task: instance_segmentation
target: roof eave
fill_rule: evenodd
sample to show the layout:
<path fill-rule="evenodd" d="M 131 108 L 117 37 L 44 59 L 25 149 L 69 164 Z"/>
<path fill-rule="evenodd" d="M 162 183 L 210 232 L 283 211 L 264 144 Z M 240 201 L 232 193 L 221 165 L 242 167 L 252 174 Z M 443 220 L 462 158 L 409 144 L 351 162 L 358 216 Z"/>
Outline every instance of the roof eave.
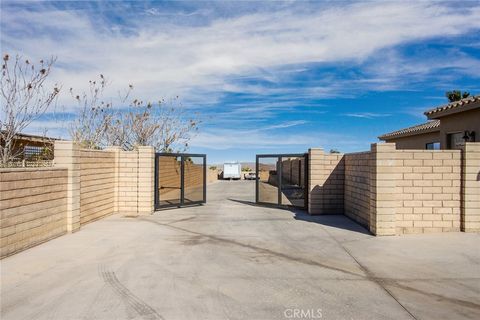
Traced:
<path fill-rule="evenodd" d="M 424 112 L 424 115 L 430 120 L 434 120 L 447 116 L 458 113 L 480 108 L 480 100 L 478 100 L 473 102 L 459 106 L 443 110 L 435 111 L 438 109 L 427 110 L 429 111 Z"/>
<path fill-rule="evenodd" d="M 378 136 L 378 139 L 385 141 L 394 139 L 407 137 L 437 132 L 440 132 L 440 128 L 438 127 L 432 127 L 434 128 L 430 128 L 416 131 L 405 133 L 394 135 L 386 135 Z"/>

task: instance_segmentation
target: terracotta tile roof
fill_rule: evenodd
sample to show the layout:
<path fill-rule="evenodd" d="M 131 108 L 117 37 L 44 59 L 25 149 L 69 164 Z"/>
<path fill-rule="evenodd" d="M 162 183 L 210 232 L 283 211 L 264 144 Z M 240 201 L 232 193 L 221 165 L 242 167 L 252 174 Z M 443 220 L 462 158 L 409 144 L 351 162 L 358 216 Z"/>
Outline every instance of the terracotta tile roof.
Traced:
<path fill-rule="evenodd" d="M 473 96 L 462 99 L 458 101 L 452 102 L 448 104 L 444 105 L 428 110 L 424 113 L 427 117 L 432 118 L 432 116 L 440 115 L 438 114 L 449 110 L 460 108 L 466 105 L 470 104 L 474 102 L 480 101 L 480 95 L 476 95 L 478 96 Z"/>
<path fill-rule="evenodd" d="M 383 140 L 400 137 L 414 135 L 422 133 L 425 133 L 438 131 L 438 129 L 440 125 L 440 120 L 433 120 L 425 123 L 413 126 L 392 132 L 384 134 L 378 137 L 379 139 Z"/>

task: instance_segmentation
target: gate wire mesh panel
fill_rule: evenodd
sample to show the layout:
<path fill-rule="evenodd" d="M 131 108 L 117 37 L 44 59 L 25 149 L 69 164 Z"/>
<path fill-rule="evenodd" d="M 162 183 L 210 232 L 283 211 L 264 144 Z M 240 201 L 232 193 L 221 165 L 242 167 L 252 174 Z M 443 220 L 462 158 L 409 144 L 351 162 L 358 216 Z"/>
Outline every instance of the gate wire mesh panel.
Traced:
<path fill-rule="evenodd" d="M 258 159 L 258 171 L 257 175 L 258 179 L 258 202 L 262 203 L 271 204 L 278 204 L 278 180 L 277 173 L 278 161 L 278 157 L 263 157 Z"/>
<path fill-rule="evenodd" d="M 206 155 L 200 154 L 156 154 L 155 201 L 155 206 L 157 209 L 169 207 L 179 207 L 185 205 L 200 204 L 206 202 Z"/>
<path fill-rule="evenodd" d="M 157 203 L 159 207 L 173 206 L 177 206 L 181 205 L 181 156 L 167 156 L 163 155 L 157 157 L 157 183 L 158 201 Z"/>
<path fill-rule="evenodd" d="M 305 157 L 281 157 L 282 164 L 281 189 L 281 204 L 299 207 L 306 207 L 305 200 Z"/>
<path fill-rule="evenodd" d="M 189 204 L 203 201 L 204 196 L 203 191 L 205 176 L 205 164 L 202 157 L 184 157 L 184 204 Z"/>
<path fill-rule="evenodd" d="M 258 203 L 279 205 L 286 206 L 290 206 L 307 209 L 307 168 L 308 156 L 305 154 L 274 154 L 272 155 L 257 155 L 256 172 L 257 170 L 256 200 Z"/>

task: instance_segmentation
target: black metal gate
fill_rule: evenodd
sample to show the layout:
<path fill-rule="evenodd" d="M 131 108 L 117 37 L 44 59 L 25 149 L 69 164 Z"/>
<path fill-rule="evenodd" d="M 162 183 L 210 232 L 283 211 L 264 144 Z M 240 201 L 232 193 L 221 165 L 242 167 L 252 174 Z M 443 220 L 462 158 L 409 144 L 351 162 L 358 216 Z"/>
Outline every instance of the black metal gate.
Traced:
<path fill-rule="evenodd" d="M 308 203 L 308 153 L 303 154 L 264 154 L 256 156 L 256 202 L 260 204 L 264 204 L 284 206 L 289 206 L 307 209 Z"/>
<path fill-rule="evenodd" d="M 207 181 L 206 170 L 206 154 L 166 153 L 157 153 L 155 159 L 155 209 L 158 209 L 206 203 L 206 185 Z"/>

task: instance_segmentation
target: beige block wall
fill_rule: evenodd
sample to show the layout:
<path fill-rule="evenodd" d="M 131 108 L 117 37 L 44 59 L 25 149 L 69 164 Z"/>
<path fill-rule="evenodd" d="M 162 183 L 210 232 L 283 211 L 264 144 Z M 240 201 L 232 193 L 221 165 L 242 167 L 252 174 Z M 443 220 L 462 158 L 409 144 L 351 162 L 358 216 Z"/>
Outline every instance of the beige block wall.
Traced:
<path fill-rule="evenodd" d="M 70 141 L 55 141 L 55 159 L 53 168 L 18 168 L 0 169 L 1 258 L 68 232 L 74 232 L 80 229 L 81 225 L 99 219 L 115 212 L 135 215 L 152 213 L 154 205 L 154 147 L 139 147 L 137 151 L 126 152 L 114 147 L 103 150 L 83 150 Z"/>
<path fill-rule="evenodd" d="M 476 232 L 480 231 L 480 143 L 467 143 L 464 151 L 458 150 L 397 150 L 394 143 L 373 144 L 369 152 L 340 155 L 324 154 L 322 149 L 311 149 L 309 171 L 309 214 L 342 213 L 365 226 L 375 235 L 391 235 L 409 233 L 445 232 L 462 230 Z M 337 203 L 341 198 L 343 205 Z"/>
<path fill-rule="evenodd" d="M 118 212 L 127 215 L 149 214 L 153 212 L 154 208 L 154 147 L 140 147 L 136 151 L 118 151 L 118 176 L 116 185 L 118 197 L 117 202 Z"/>
<path fill-rule="evenodd" d="M 155 165 L 154 167 L 155 152 L 154 148 L 149 146 L 142 146 L 138 148 L 138 208 L 138 214 L 152 214 L 154 210 L 154 175 Z"/>
<path fill-rule="evenodd" d="M 60 168 L 64 168 L 68 170 L 67 189 L 67 207 L 66 211 L 67 221 L 67 228 L 68 232 L 75 232 L 79 230 L 80 226 L 80 153 L 80 149 L 76 144 L 71 141 L 55 141 L 54 150 L 54 166 Z"/>
<path fill-rule="evenodd" d="M 64 234 L 67 232 L 67 186 L 68 174 L 66 169 L 48 168 L 20 168 L 16 169 L 0 169 L 0 209 L 1 247 L 0 257 L 2 258 Z"/>
<path fill-rule="evenodd" d="M 325 154 L 323 149 L 309 149 L 309 175 L 308 188 L 309 192 L 308 211 L 311 214 L 343 214 L 344 210 L 343 206 L 344 200 L 344 161 L 343 154 Z"/>
<path fill-rule="evenodd" d="M 282 183 L 289 183 L 297 185 L 303 185 L 305 181 L 304 179 L 305 171 L 305 160 L 302 158 L 293 158 L 291 159 L 282 160 Z"/>
<path fill-rule="evenodd" d="M 344 190 L 345 194 L 344 201 L 345 215 L 356 221 L 362 225 L 368 227 L 370 218 L 370 199 L 371 162 L 371 152 L 363 152 L 359 153 L 345 154 L 345 177 Z"/>
<path fill-rule="evenodd" d="M 119 166 L 118 179 L 118 212 L 123 213 L 138 214 L 138 197 L 137 199 L 138 191 L 138 151 L 122 151 L 120 154 L 118 168 Z"/>
<path fill-rule="evenodd" d="M 115 181 L 115 153 L 111 151 L 95 150 L 80 150 L 80 224 L 82 225 L 114 213 L 114 207 L 115 197 L 114 193 Z"/>
<path fill-rule="evenodd" d="M 217 169 L 207 169 L 207 183 L 212 183 L 217 181 L 218 179 L 218 173 Z"/>
<path fill-rule="evenodd" d="M 462 212 L 461 227 L 464 232 L 480 232 L 480 142 L 475 143 L 466 143 L 464 149 L 462 165 Z"/>
<path fill-rule="evenodd" d="M 154 147 L 140 147 L 134 151 L 124 151 L 117 147 L 110 147 L 105 150 L 83 150 L 70 141 L 56 141 L 55 146 L 55 167 L 68 168 L 68 184 L 67 227 L 70 232 L 78 230 L 82 224 L 99 219 L 115 212 L 130 215 L 152 213 L 154 204 Z"/>
<path fill-rule="evenodd" d="M 369 229 L 375 235 L 395 235 L 395 216 L 397 203 L 395 198 L 396 186 L 395 155 L 395 144 L 386 143 L 384 144 L 371 144 L 371 160 L 370 201 L 370 209 L 371 207 Z"/>
<path fill-rule="evenodd" d="M 395 154 L 396 158 L 395 168 L 397 209 L 396 214 L 396 234 L 459 231 L 460 229 L 460 204 L 461 188 L 460 184 L 461 174 L 461 150 L 397 150 Z"/>

